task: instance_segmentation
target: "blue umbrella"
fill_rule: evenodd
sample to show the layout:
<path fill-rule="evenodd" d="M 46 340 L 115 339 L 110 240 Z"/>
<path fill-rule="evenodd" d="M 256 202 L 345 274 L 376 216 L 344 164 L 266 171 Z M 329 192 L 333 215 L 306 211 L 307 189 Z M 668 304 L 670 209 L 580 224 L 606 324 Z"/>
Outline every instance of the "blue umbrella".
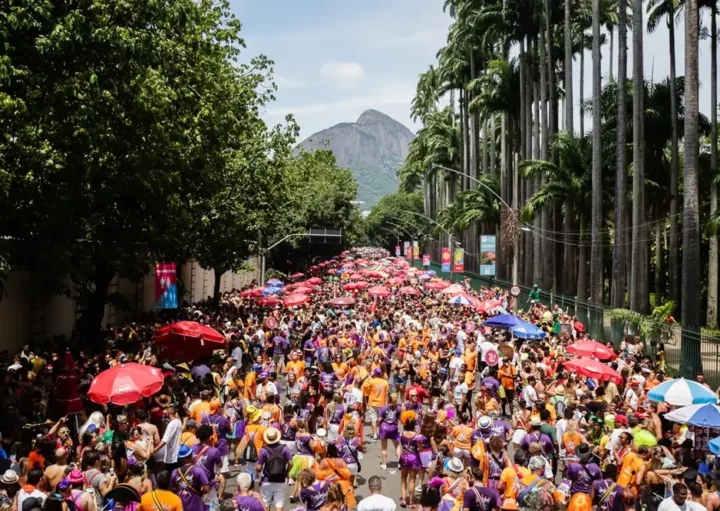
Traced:
<path fill-rule="evenodd" d="M 702 385 L 694 381 L 681 378 L 677 378 L 671 380 L 665 381 L 648 392 L 648 397 L 651 401 L 662 402 L 677 406 L 687 406 L 692 404 L 717 403 L 718 397 L 713 391 Z"/>
<path fill-rule="evenodd" d="M 672 411 L 665 414 L 665 418 L 671 421 L 695 426 L 711 428 L 716 428 L 720 427 L 720 406 L 710 403 L 698 404 L 686 406 Z"/>
<path fill-rule="evenodd" d="M 510 328 L 522 323 L 524 322 L 519 318 L 511 314 L 501 314 L 493 317 L 484 322 L 484 326 Z"/>
<path fill-rule="evenodd" d="M 262 295 L 265 296 L 278 294 L 282 291 L 280 287 L 270 287 L 263 290 Z"/>
<path fill-rule="evenodd" d="M 510 328 L 510 332 L 514 334 L 518 338 L 534 340 L 544 338 L 546 334 L 545 332 L 535 325 L 522 321 L 521 323 L 515 326 Z"/>
<path fill-rule="evenodd" d="M 436 272 L 433 270 L 428 270 L 424 272 L 425 274 L 433 276 L 436 276 Z"/>
<path fill-rule="evenodd" d="M 720 455 L 720 437 L 714 439 L 709 442 L 709 448 L 712 453 L 716 455 Z"/>
<path fill-rule="evenodd" d="M 276 278 L 272 278 L 266 282 L 266 286 L 275 287 L 284 287 L 285 284 L 277 279 Z"/>

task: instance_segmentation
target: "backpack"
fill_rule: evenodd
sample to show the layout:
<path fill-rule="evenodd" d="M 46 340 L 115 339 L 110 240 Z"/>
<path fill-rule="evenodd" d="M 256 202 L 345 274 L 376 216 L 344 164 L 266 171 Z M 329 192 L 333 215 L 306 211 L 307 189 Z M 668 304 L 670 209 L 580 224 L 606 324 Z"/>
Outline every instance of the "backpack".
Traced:
<path fill-rule="evenodd" d="M 245 450 L 244 457 L 247 462 L 256 462 L 258 458 L 258 454 L 254 442 L 254 438 L 257 433 L 249 434 L 250 441 L 248 443 Z"/>
<path fill-rule="evenodd" d="M 268 481 L 272 483 L 284 483 L 286 479 L 288 471 L 288 463 L 282 451 L 284 447 L 282 444 L 273 449 L 265 448 L 271 454 L 264 465 L 264 471 L 268 478 Z"/>

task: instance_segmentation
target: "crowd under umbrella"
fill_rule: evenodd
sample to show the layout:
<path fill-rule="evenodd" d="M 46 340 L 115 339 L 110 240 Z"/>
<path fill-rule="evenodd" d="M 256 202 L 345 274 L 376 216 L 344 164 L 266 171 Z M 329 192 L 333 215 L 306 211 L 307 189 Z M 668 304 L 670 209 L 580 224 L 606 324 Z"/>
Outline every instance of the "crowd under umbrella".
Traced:
<path fill-rule="evenodd" d="M 422 292 L 418 289 L 414 287 L 410 286 L 406 286 L 401 288 L 400 287 L 399 293 L 405 295 L 416 296 L 420 296 Z"/>
<path fill-rule="evenodd" d="M 501 314 L 488 319 L 484 323 L 484 325 L 489 327 L 506 328 L 511 328 L 520 324 L 524 321 L 514 315 L 510 314 Z"/>
<path fill-rule="evenodd" d="M 459 295 L 452 296 L 448 301 L 449 304 L 459 306 L 472 306 L 474 305 L 470 298 L 466 295 L 462 294 L 457 294 Z"/>
<path fill-rule="evenodd" d="M 428 274 L 423 274 L 418 277 L 419 280 L 428 280 L 432 279 L 432 276 Z"/>
<path fill-rule="evenodd" d="M 283 302 L 280 299 L 275 296 L 266 296 L 259 299 L 258 299 L 257 303 L 262 306 L 269 307 L 277 306 Z"/>
<path fill-rule="evenodd" d="M 426 289 L 434 291 L 439 291 L 444 289 L 449 286 L 450 286 L 450 283 L 446 281 L 441 280 L 437 280 L 435 281 L 431 281 L 426 283 L 425 286 Z"/>
<path fill-rule="evenodd" d="M 318 277 L 313 277 L 303 282 L 307 285 L 312 286 L 317 286 L 322 284 L 324 282 Z"/>
<path fill-rule="evenodd" d="M 100 373 L 91 382 L 88 392 L 88 396 L 91 401 L 104 405 L 110 403 L 122 406 L 135 403 L 141 399 L 149 397 L 156 393 L 161 389 L 164 382 L 164 376 L 161 370 L 156 367 L 134 363 L 127 363 L 118 365 Z"/>
<path fill-rule="evenodd" d="M 720 406 L 712 403 L 707 403 L 703 404 L 695 404 L 682 407 L 669 412 L 664 415 L 666 419 L 675 422 L 699 427 L 712 428 L 720 428 Z"/>
<path fill-rule="evenodd" d="M 387 297 L 391 294 L 389 290 L 384 286 L 373 286 L 368 289 L 368 294 L 375 297 Z"/>
<path fill-rule="evenodd" d="M 465 289 L 462 285 L 458 284 L 451 284 L 445 288 L 440 291 L 440 294 L 449 295 L 454 295 L 462 293 L 465 293 Z"/>
<path fill-rule="evenodd" d="M 285 284 L 281 281 L 276 278 L 273 278 L 265 282 L 266 286 L 275 287 L 283 287 Z"/>
<path fill-rule="evenodd" d="M 490 299 L 482 302 L 477 306 L 477 311 L 483 313 L 488 313 L 494 311 L 502 306 L 502 301 L 494 299 Z"/>
<path fill-rule="evenodd" d="M 593 357 L 602 360 L 615 360 L 616 355 L 613 349 L 596 341 L 588 340 L 579 340 L 567 347 L 567 352 L 582 357 Z"/>
<path fill-rule="evenodd" d="M 622 384 L 622 378 L 619 373 L 605 364 L 595 359 L 587 358 L 581 358 L 577 359 L 573 359 L 565 363 L 565 368 L 571 372 L 601 381 L 613 381 L 618 384 Z"/>
<path fill-rule="evenodd" d="M 283 299 L 283 305 L 287 307 L 293 307 L 303 305 L 310 301 L 310 297 L 305 294 L 292 294 Z"/>
<path fill-rule="evenodd" d="M 169 357 L 185 361 L 193 360 L 199 356 L 212 355 L 213 351 L 225 348 L 225 337 L 210 327 L 193 321 L 180 321 L 158 328 L 154 334 L 154 343 Z"/>
<path fill-rule="evenodd" d="M 265 287 L 260 287 L 258 288 L 253 288 L 245 290 L 240 293 L 240 296 L 243 297 L 252 298 L 262 296 L 263 291 L 265 291 Z"/>
<path fill-rule="evenodd" d="M 355 299 L 350 296 L 344 296 L 342 297 L 337 297 L 329 300 L 328 304 L 335 306 L 349 306 L 355 304 Z"/>
<path fill-rule="evenodd" d="M 717 403 L 718 397 L 713 391 L 702 385 L 694 381 L 681 378 L 676 378 L 662 383 L 649 391 L 647 395 L 649 400 L 657 402 L 662 402 L 677 406 L 687 406 L 692 404 Z"/>
<path fill-rule="evenodd" d="M 546 336 L 546 332 L 542 331 L 542 330 L 534 324 L 522 321 L 520 323 L 514 326 L 509 329 L 512 334 L 521 339 L 534 340 L 542 339 Z"/>

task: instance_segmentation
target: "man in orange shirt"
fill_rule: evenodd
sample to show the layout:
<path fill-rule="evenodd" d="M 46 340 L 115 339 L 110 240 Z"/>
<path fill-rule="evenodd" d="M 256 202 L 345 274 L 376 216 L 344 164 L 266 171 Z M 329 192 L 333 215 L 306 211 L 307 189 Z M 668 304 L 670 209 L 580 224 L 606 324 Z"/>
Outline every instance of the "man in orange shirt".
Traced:
<path fill-rule="evenodd" d="M 498 374 L 505 393 L 505 397 L 502 404 L 503 408 L 503 412 L 504 414 L 506 405 L 508 409 L 507 415 L 512 415 L 513 409 L 513 401 L 515 396 L 516 380 L 518 373 L 517 368 L 513 365 L 507 357 L 503 357 L 501 365 L 498 371 Z"/>
<path fill-rule="evenodd" d="M 211 391 L 207 390 L 203 390 L 200 394 L 201 402 L 196 405 L 193 409 L 191 414 L 192 418 L 199 424 L 202 423 L 202 419 L 210 415 L 210 400 L 212 396 Z"/>
<path fill-rule="evenodd" d="M 286 364 L 284 369 L 286 374 L 292 372 L 295 374 L 296 378 L 300 379 L 303 375 L 306 367 L 305 361 L 300 359 L 297 351 L 293 351 L 290 355 L 290 361 Z"/>
<path fill-rule="evenodd" d="M 145 493 L 142 497 L 137 511 L 183 511 L 183 507 L 181 499 L 170 490 L 171 474 L 167 471 L 163 471 L 157 475 L 157 490 Z"/>
<path fill-rule="evenodd" d="M 452 433 L 454 440 L 454 448 L 453 452 L 454 456 L 462 460 L 466 468 L 469 464 L 471 453 L 473 428 L 468 425 L 469 420 L 466 414 L 460 414 L 458 421 L 459 421 L 458 425 L 453 428 Z"/>
<path fill-rule="evenodd" d="M 377 425 L 379 409 L 387 404 L 389 388 L 389 384 L 382 376 L 382 369 L 377 368 L 373 370 L 372 377 L 365 381 L 362 388 L 364 396 L 366 400 L 368 416 L 371 420 L 372 434 L 371 441 L 378 441 L 377 430 Z"/>
<path fill-rule="evenodd" d="M 514 499 L 517 498 L 515 487 L 518 480 L 525 478 L 531 475 L 530 470 L 524 467 L 526 460 L 526 453 L 521 449 L 517 449 L 514 454 L 514 465 L 508 467 L 503 470 L 500 477 L 500 481 L 497 486 L 497 490 L 503 493 L 503 498 L 506 499 L 510 498 Z"/>

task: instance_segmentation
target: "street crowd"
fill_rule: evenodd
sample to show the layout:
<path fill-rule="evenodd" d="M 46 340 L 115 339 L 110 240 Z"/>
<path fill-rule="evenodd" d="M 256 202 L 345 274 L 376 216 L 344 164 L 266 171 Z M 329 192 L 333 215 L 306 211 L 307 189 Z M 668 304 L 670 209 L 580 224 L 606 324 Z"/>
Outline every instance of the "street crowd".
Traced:
<path fill-rule="evenodd" d="M 541 304 L 537 287 L 525 303 L 500 288 L 472 288 L 469 281 L 451 284 L 379 249 L 355 249 L 293 277 L 223 294 L 218 310 L 208 300 L 107 331 L 102 351 L 82 350 L 70 340 L 58 338 L 39 346 L 26 345 L 16 354 L 4 353 L 0 457 L 0 511 L 96 511 L 107 509 L 134 511 L 264 511 L 300 508 L 305 511 L 394 511 L 397 507 L 446 511 L 538 511 L 558 509 L 573 511 L 715 511 L 720 509 L 720 473 L 709 447 L 718 430 L 667 419 L 680 406 L 651 397 L 667 380 L 663 346 L 628 334 L 618 348 L 588 340 L 584 325 L 568 311 Z M 91 399 L 96 376 L 110 369 L 123 370 L 134 362 L 162 373 L 162 385 L 152 394 L 127 403 L 97 403 Z M 178 356 L 184 345 L 177 345 L 170 355 L 154 341 L 154 331 L 171 320 L 195 321 L 223 335 L 224 347 L 201 356 Z M 699 374 L 696 382 L 679 381 L 685 385 L 712 407 L 718 398 Z M 279 297 L 304 286 L 310 290 L 296 305 L 286 306 Z M 380 443 L 381 463 L 370 467 L 364 454 L 372 443 Z M 496 322 L 514 317 L 535 328 L 529 333 Z M 392 476 L 400 479 L 400 493 L 390 498 L 382 483 Z"/>

